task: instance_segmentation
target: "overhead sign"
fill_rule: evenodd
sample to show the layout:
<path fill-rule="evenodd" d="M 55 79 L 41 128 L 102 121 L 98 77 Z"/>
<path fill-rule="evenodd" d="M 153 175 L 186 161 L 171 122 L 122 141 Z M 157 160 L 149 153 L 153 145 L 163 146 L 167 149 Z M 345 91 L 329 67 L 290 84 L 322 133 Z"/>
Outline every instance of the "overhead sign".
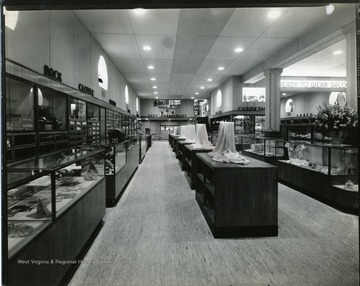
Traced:
<path fill-rule="evenodd" d="M 347 87 L 347 81 L 345 80 L 291 80 L 285 79 L 287 80 L 281 80 L 280 83 L 280 88 L 289 89 L 341 89 L 346 89 Z"/>

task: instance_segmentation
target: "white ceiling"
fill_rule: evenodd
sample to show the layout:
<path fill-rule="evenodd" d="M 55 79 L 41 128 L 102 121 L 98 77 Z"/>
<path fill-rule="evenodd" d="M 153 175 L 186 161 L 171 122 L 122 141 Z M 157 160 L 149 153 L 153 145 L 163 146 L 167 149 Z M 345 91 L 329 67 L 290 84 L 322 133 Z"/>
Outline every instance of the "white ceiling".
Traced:
<path fill-rule="evenodd" d="M 133 10 L 79 10 L 75 12 L 141 98 L 178 98 L 187 99 L 191 97 L 200 98 L 207 98 L 212 90 L 221 84 L 229 77 L 243 74 L 278 52 L 322 23 L 329 20 L 331 16 L 326 15 L 324 7 L 313 7 L 309 8 L 288 8 L 278 9 L 282 16 L 271 20 L 267 15 L 276 8 L 201 9 L 165 9 L 143 10 L 142 15 Z M 285 69 L 283 75 L 292 76 L 314 75 L 319 76 L 344 76 L 346 54 L 344 41 L 338 44 Z M 347 6 L 337 5 L 334 12 L 354 11 Z M 332 52 L 337 49 L 341 49 L 345 52 L 339 56 L 333 57 Z M 151 51 L 143 51 L 144 44 L 152 47 Z M 234 53 L 236 47 L 244 48 L 242 53 Z M 148 65 L 154 65 L 153 71 L 148 69 Z M 223 71 L 217 70 L 220 66 L 225 67 Z M 158 95 L 154 94 L 156 84 Z M 150 81 L 153 76 L 157 81 Z M 206 80 L 212 78 L 212 83 Z M 314 74 L 309 73 L 308 67 Z"/>

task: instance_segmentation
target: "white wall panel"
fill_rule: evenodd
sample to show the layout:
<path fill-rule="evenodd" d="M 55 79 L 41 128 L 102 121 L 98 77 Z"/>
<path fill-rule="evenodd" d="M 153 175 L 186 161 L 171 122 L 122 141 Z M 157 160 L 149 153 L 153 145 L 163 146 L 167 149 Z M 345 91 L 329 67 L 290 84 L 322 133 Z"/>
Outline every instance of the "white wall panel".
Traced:
<path fill-rule="evenodd" d="M 43 74 L 43 67 L 50 64 L 50 58 L 49 39 L 50 35 L 49 30 L 49 11 L 41 11 L 31 12 L 25 11 L 27 12 L 19 12 L 18 19 L 15 29 L 13 31 L 6 27 L 6 48 L 5 52 L 7 58 L 17 62 L 38 72 Z"/>
<path fill-rule="evenodd" d="M 74 20 L 73 22 L 74 14 L 72 11 L 50 11 L 50 67 L 62 73 L 62 83 L 75 87 L 79 84 L 75 82 L 75 70 L 74 39 Z"/>
<path fill-rule="evenodd" d="M 90 47 L 90 37 L 91 37 L 89 33 L 83 24 L 78 18 L 79 17 L 74 16 L 74 50 L 75 72 L 75 77 L 74 81 L 76 85 L 80 83 L 85 85 L 93 89 L 95 89 L 91 82 L 91 75 L 90 54 L 91 56 Z"/>

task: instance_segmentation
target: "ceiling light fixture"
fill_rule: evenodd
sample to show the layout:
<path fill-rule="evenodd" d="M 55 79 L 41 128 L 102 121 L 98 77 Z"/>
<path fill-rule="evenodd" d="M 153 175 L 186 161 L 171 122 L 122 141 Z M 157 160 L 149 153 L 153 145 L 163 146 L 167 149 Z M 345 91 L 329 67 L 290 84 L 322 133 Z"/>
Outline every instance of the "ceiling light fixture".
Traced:
<path fill-rule="evenodd" d="M 326 14 L 329 15 L 333 14 L 333 13 L 335 9 L 334 5 L 332 4 L 330 4 L 326 6 Z"/>
<path fill-rule="evenodd" d="M 200 89 L 202 89 L 202 90 L 206 88 L 203 86 L 201 86 Z"/>
<path fill-rule="evenodd" d="M 243 50 L 243 48 L 239 47 L 237 47 L 237 49 L 236 47 L 234 51 L 237 53 L 241 53 Z"/>
<path fill-rule="evenodd" d="M 333 52 L 333 55 L 339 55 L 343 54 L 343 51 L 341 50 L 337 50 Z"/>
<path fill-rule="evenodd" d="M 150 65 L 149 64 L 148 69 L 153 70 L 154 68 L 154 66 Z"/>
<path fill-rule="evenodd" d="M 194 97 L 191 97 L 191 99 L 194 99 Z"/>
<path fill-rule="evenodd" d="M 152 76 L 151 81 L 156 81 L 156 79 L 157 78 L 153 77 Z"/>
<path fill-rule="evenodd" d="M 212 82 L 214 80 L 210 78 L 207 79 L 208 82 Z"/>
<path fill-rule="evenodd" d="M 147 45 L 145 45 L 144 47 L 143 45 L 143 50 L 147 51 L 151 51 L 151 47 Z"/>
<path fill-rule="evenodd" d="M 145 13 L 145 9 L 141 8 L 136 8 L 132 11 L 135 11 L 133 12 L 139 15 L 141 15 Z"/>
<path fill-rule="evenodd" d="M 268 18 L 271 19 L 275 19 L 279 18 L 282 14 L 282 11 L 279 9 L 273 9 L 269 11 L 267 15 Z"/>
<path fill-rule="evenodd" d="M 156 92 L 155 90 L 154 94 L 158 94 L 157 90 Z"/>
<path fill-rule="evenodd" d="M 157 86 L 153 86 L 153 89 L 157 89 Z"/>
<path fill-rule="evenodd" d="M 160 97 L 156 96 L 155 99 L 158 99 Z"/>
<path fill-rule="evenodd" d="M 218 67 L 219 72 L 220 71 L 223 71 L 225 68 L 221 66 L 222 67 Z"/>
<path fill-rule="evenodd" d="M 196 95 L 200 94 L 198 93 L 200 92 L 195 92 Z"/>

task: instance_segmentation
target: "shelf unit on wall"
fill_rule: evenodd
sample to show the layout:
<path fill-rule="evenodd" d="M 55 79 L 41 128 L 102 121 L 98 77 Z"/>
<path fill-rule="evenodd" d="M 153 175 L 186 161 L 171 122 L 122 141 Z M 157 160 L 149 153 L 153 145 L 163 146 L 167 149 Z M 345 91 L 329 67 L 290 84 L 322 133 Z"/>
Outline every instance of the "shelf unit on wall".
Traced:
<path fill-rule="evenodd" d="M 248 157 L 250 164 L 246 165 L 239 165 L 230 163 L 226 164 L 213 161 L 207 154 L 201 153 L 196 154 L 196 199 L 201 210 L 215 238 L 226 237 L 269 236 L 278 236 L 278 200 L 277 177 L 277 167 Z"/>
<path fill-rule="evenodd" d="M 114 128 L 125 128 L 128 139 L 136 136 L 133 121 L 137 117 L 107 103 L 30 70 L 11 61 L 6 61 L 6 163 L 13 163 L 31 157 L 70 148 L 72 149 L 91 144 L 107 143 L 107 131 Z M 122 124 L 122 118 L 126 123 Z"/>

